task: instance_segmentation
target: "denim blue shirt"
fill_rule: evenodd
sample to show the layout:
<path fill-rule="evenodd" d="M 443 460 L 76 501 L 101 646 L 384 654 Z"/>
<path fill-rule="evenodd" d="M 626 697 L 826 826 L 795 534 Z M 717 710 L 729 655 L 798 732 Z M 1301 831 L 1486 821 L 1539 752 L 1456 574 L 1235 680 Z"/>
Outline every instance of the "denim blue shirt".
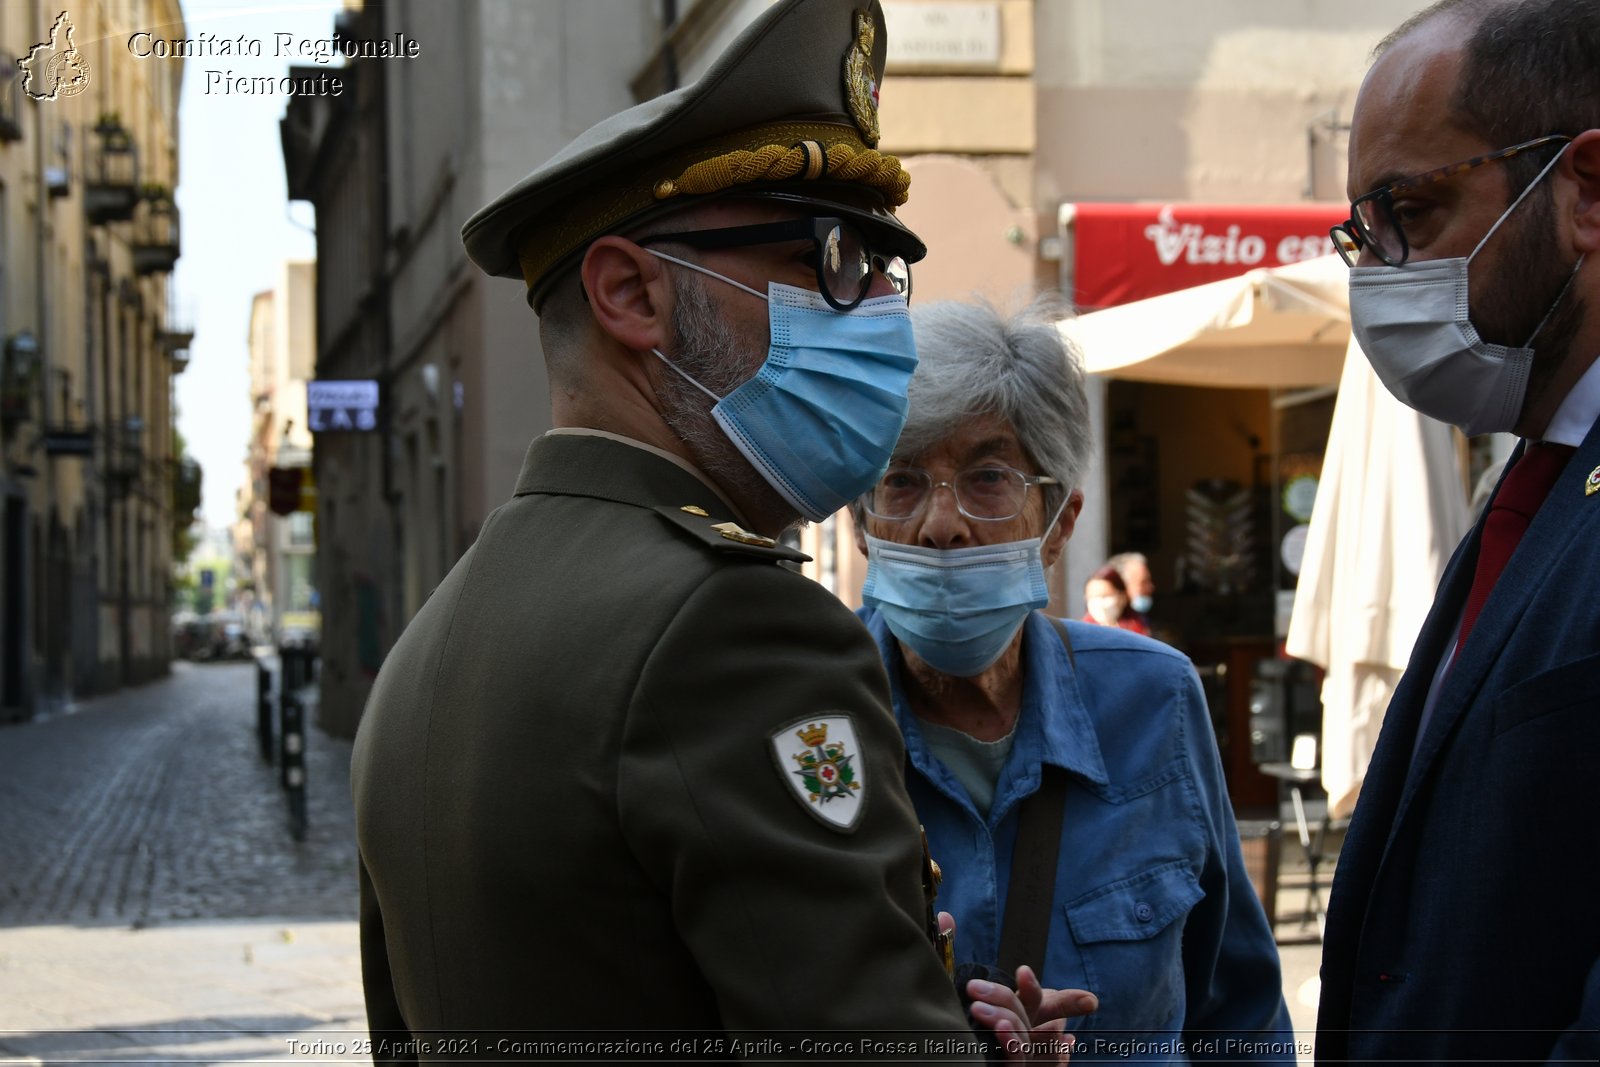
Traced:
<path fill-rule="evenodd" d="M 1069 777 L 1054 890 L 1057 904 L 1039 977 L 1046 987 L 1089 989 L 1101 999 L 1098 1013 L 1067 1024 L 1079 1038 L 1072 1062 L 1177 1063 L 1216 1058 L 1294 1064 L 1294 1036 L 1282 992 L 1278 952 L 1264 913 L 1246 873 L 1203 692 L 1188 659 L 1164 644 L 1122 630 L 1068 621 L 1075 667 L 1050 620 L 1036 611 L 1025 623 L 1022 654 L 1024 693 L 1011 753 L 1000 775 L 987 819 L 979 814 L 962 786 L 928 748 L 905 698 L 899 647 L 880 615 L 866 607 L 859 612 L 884 656 L 909 762 L 907 786 L 944 876 L 937 906 L 955 915 L 957 961 L 995 962 L 1021 801 L 1039 788 L 1043 763 L 1065 769 Z"/>

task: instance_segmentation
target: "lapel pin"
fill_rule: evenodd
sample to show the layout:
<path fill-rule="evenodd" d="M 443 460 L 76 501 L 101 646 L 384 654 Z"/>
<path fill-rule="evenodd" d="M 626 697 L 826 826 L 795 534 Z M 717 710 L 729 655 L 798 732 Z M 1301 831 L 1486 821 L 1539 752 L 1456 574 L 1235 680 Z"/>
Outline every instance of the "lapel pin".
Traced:
<path fill-rule="evenodd" d="M 1597 467 L 1589 473 L 1585 486 L 1585 495 L 1589 496 L 1594 494 L 1600 490 L 1600 467 Z"/>

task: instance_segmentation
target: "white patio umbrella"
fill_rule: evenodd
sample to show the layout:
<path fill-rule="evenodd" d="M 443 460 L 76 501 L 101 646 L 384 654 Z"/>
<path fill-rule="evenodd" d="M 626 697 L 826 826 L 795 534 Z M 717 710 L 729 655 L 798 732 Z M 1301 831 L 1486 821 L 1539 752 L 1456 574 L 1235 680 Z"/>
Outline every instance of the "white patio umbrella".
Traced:
<path fill-rule="evenodd" d="M 1083 352 L 1087 371 L 1120 379 L 1218 387 L 1293 388 L 1339 383 L 1339 391 L 1288 633 L 1287 652 L 1324 668 L 1321 774 L 1335 817 L 1351 811 L 1394 685 L 1401 675 L 1445 564 L 1470 522 L 1451 428 L 1407 409 L 1384 389 L 1348 332 L 1348 269 L 1336 254 L 1292 265 L 1268 269 L 1064 320 L 1059 330 Z"/>
<path fill-rule="evenodd" d="M 1336 254 L 1282 267 L 1256 269 L 1239 276 L 1069 318 L 1058 324 L 1063 335 L 1077 344 L 1089 372 L 1121 379 L 1216 387 L 1283 388 L 1329 385 L 1338 380 L 1348 336 L 1347 269 Z"/>
<path fill-rule="evenodd" d="M 1353 337 L 1349 342 L 1287 637 L 1287 653 L 1323 667 L 1322 779 L 1332 816 L 1343 817 L 1353 809 L 1391 694 L 1404 669 L 1446 563 L 1471 522 L 1451 428 L 1405 407 L 1382 386 Z"/>

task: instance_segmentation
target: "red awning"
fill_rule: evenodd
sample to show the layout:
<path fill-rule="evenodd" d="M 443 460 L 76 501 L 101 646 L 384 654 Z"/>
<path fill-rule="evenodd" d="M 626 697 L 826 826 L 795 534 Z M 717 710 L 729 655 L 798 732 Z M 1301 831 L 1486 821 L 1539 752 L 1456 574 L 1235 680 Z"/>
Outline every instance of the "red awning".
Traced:
<path fill-rule="evenodd" d="M 1258 267 L 1277 267 L 1335 252 L 1328 230 L 1348 216 L 1348 205 L 1323 203 L 1272 206 L 1189 204 L 1080 203 L 1066 206 L 1061 213 L 1066 255 L 1071 255 L 1073 302 L 1082 310 L 1110 307 L 1239 275 Z"/>

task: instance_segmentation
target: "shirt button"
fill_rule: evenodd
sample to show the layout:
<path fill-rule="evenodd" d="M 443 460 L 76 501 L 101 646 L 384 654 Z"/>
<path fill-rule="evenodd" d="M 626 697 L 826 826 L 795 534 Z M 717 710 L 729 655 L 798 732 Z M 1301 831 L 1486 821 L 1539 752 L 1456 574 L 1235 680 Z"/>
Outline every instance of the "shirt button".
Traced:
<path fill-rule="evenodd" d="M 1134 909 L 1134 913 L 1137 920 L 1142 923 L 1148 923 L 1154 918 L 1154 910 L 1151 905 L 1145 902 L 1138 902 Z"/>

